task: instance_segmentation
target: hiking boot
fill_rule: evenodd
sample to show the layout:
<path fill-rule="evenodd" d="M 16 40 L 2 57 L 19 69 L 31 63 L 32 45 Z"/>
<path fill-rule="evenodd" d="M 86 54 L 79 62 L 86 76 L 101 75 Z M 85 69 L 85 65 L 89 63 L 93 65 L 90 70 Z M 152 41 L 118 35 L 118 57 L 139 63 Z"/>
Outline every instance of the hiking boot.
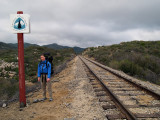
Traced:
<path fill-rule="evenodd" d="M 40 101 L 44 101 L 48 98 L 45 97 L 45 98 L 40 99 Z"/>
<path fill-rule="evenodd" d="M 50 98 L 49 101 L 53 101 L 53 98 Z"/>
<path fill-rule="evenodd" d="M 35 103 L 36 103 L 40 101 L 39 99 L 36 99 L 32 102 Z"/>

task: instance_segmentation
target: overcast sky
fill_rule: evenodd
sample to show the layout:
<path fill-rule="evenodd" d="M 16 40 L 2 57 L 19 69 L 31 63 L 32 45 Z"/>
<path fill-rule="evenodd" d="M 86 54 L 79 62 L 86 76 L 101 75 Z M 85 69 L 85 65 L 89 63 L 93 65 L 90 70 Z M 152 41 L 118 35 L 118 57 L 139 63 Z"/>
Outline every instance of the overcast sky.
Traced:
<path fill-rule="evenodd" d="M 42 45 L 48 44 L 55 43 L 62 45 L 73 46 L 85 47 L 105 45 L 109 45 L 126 41 L 139 40 L 160 40 L 160 0 L 0 0 L 0 41 L 8 43 L 17 43 L 17 38 L 16 34 L 11 33 L 10 28 L 10 14 L 16 14 L 20 10 L 27 14 L 31 16 L 30 20 L 31 26 L 31 34 L 24 34 L 24 41 L 30 43 Z"/>

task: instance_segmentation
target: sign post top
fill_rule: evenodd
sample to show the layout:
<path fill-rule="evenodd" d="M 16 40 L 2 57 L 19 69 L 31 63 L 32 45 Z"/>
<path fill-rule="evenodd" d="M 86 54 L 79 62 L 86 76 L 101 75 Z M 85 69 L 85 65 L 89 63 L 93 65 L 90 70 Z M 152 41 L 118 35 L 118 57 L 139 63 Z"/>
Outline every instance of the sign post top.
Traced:
<path fill-rule="evenodd" d="M 17 11 L 17 14 L 23 14 L 23 11 Z"/>

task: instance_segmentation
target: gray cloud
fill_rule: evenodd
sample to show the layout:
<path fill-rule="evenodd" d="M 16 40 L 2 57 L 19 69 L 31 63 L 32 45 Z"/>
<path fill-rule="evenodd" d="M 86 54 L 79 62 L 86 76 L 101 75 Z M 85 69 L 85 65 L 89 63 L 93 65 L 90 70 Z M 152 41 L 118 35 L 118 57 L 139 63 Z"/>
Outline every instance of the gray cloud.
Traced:
<path fill-rule="evenodd" d="M 14 14 L 19 10 L 23 10 L 25 15 L 26 12 L 31 15 L 31 34 L 25 34 L 25 42 L 34 43 L 41 45 L 53 43 L 57 43 L 63 45 L 84 47 L 104 45 L 108 45 L 123 42 L 121 41 L 142 40 L 159 40 L 160 28 L 160 18 L 159 14 L 160 8 L 159 9 L 160 1 L 158 0 L 153 1 L 149 0 L 133 0 L 135 1 L 127 0 L 79 0 L 47 0 L 43 1 L 35 0 L 0 0 L 1 4 L 0 5 L 0 41 L 7 42 L 17 42 L 16 34 L 12 34 L 9 30 L 9 14 Z"/>

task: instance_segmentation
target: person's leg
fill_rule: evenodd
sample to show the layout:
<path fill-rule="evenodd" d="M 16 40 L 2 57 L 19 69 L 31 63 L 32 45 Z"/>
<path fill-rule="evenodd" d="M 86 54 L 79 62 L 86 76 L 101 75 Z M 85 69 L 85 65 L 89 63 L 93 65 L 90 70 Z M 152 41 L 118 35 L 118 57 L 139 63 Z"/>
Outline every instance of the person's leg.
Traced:
<path fill-rule="evenodd" d="M 47 84 L 48 87 L 48 90 L 50 98 L 54 98 L 52 96 L 52 90 L 51 81 L 47 82 L 48 86 Z"/>
<path fill-rule="evenodd" d="M 53 100 L 52 93 L 52 89 L 51 80 L 47 82 L 48 92 L 51 100 L 52 98 Z"/>
<path fill-rule="evenodd" d="M 42 75 L 41 80 L 43 93 L 43 97 L 46 98 L 46 88 L 45 75 Z M 42 80 L 43 78 L 43 82 Z"/>

